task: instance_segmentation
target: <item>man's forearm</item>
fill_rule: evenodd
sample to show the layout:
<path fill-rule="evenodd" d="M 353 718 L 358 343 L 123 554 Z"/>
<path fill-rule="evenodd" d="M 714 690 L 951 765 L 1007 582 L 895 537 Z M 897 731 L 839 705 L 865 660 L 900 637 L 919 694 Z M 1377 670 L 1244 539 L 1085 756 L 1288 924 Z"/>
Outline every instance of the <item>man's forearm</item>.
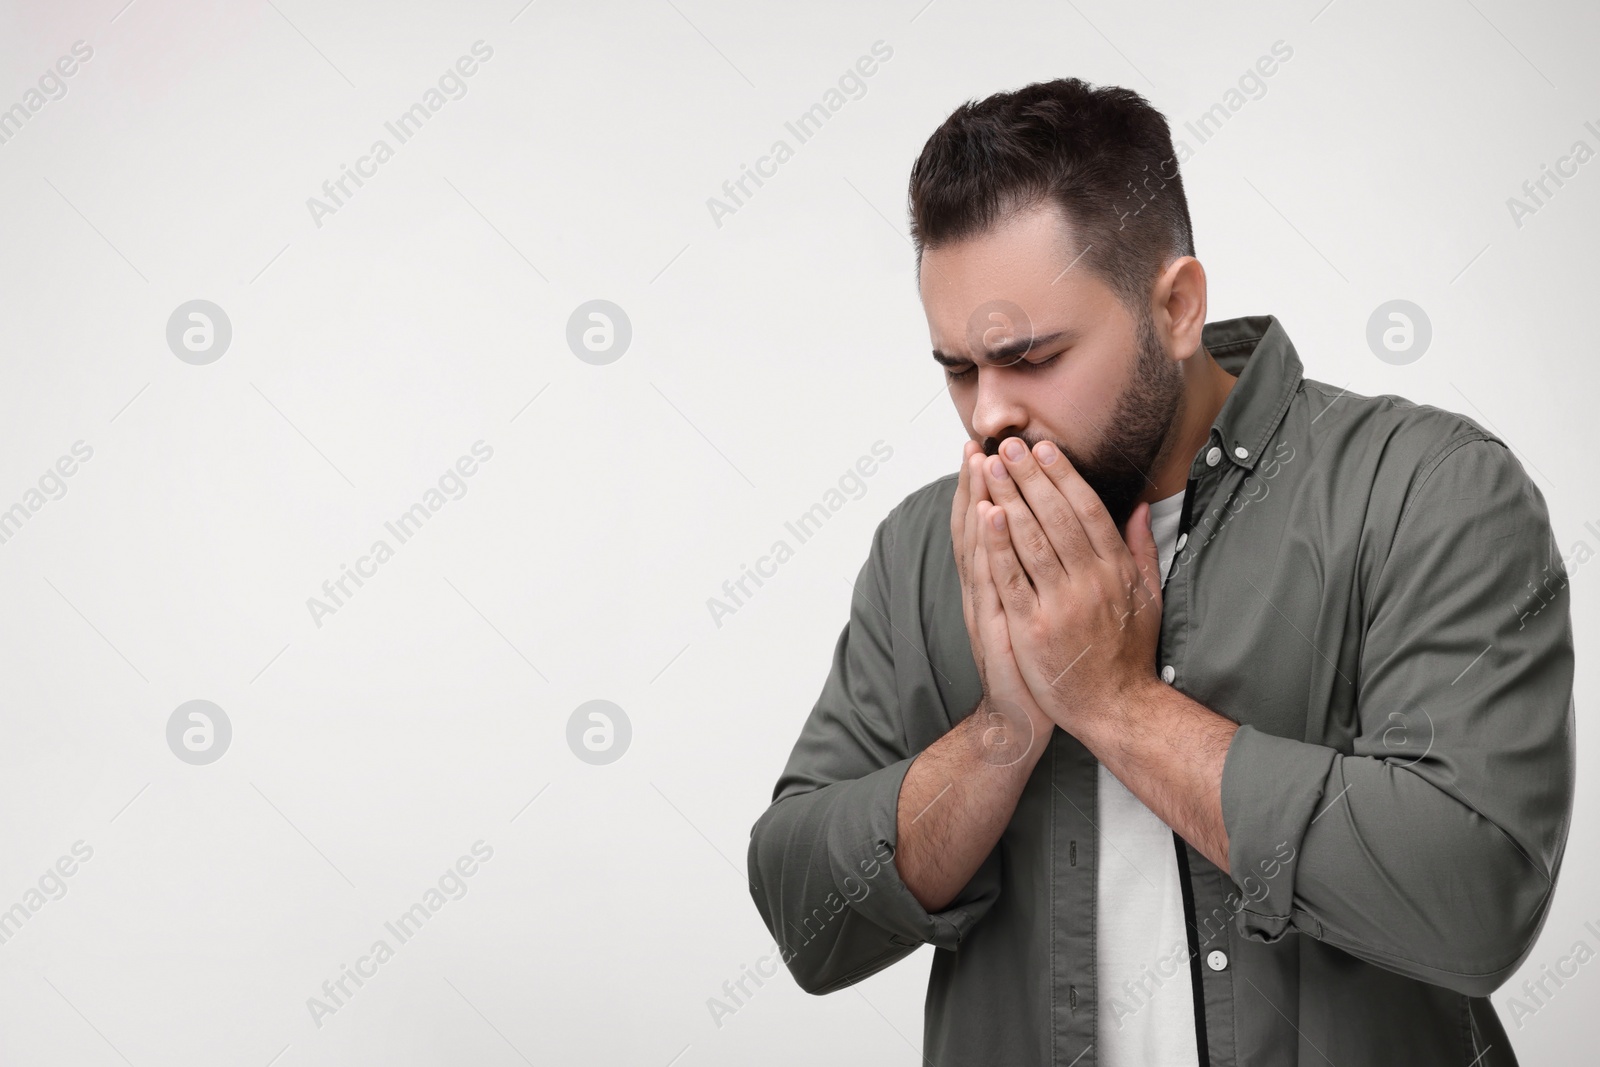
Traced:
<path fill-rule="evenodd" d="M 1228 836 L 1222 815 L 1221 786 L 1224 763 L 1238 724 L 1194 701 L 1171 686 L 1155 679 L 1124 699 L 1118 707 L 1088 720 L 1078 737 L 1102 763 L 1160 819 L 1226 873 L 1229 869 Z"/>
<path fill-rule="evenodd" d="M 926 911 L 933 913 L 945 909 L 988 857 L 1013 814 L 1024 785 L 1048 743 L 1049 735 L 1034 737 L 1028 750 L 1013 762 L 997 757 L 995 746 L 986 743 L 985 732 L 993 729 L 986 702 L 913 760 L 903 780 L 897 803 L 897 846 L 894 863 L 903 882 Z"/>

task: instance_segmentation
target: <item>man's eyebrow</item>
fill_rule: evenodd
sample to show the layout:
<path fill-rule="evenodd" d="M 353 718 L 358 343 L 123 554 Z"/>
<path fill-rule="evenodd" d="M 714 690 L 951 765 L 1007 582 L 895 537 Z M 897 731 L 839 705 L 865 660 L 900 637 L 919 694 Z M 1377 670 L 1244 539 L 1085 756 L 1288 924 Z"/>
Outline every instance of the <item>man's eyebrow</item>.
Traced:
<path fill-rule="evenodd" d="M 1047 334 L 1037 335 L 1029 339 L 1019 339 L 996 347 L 987 353 L 988 362 L 1004 365 L 1009 365 L 1035 348 L 1042 348 L 1064 340 L 1069 341 L 1076 340 L 1076 332 L 1071 330 L 1059 330 Z M 947 367 L 959 366 L 969 361 L 962 358 L 944 353 L 935 348 L 932 353 L 934 360 Z"/>

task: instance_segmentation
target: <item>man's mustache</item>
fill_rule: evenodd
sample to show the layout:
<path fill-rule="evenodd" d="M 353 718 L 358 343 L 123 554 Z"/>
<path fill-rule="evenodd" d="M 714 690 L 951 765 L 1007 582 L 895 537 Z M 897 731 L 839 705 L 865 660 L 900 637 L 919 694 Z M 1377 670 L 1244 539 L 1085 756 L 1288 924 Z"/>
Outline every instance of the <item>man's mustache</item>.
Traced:
<path fill-rule="evenodd" d="M 985 454 L 991 457 L 998 455 L 999 446 L 1006 440 L 1015 436 L 1031 453 L 1038 442 L 1031 442 L 1025 437 L 1019 434 L 1010 434 L 1003 437 L 997 438 L 990 437 L 983 440 L 982 447 Z M 1059 444 L 1052 442 L 1059 452 L 1066 453 Z"/>
<path fill-rule="evenodd" d="M 998 438 L 985 438 L 983 442 L 983 450 L 988 457 L 997 456 L 1000 444 L 1005 440 L 1011 437 L 1017 437 L 1031 451 L 1033 446 L 1021 435 L 1013 434 Z"/>

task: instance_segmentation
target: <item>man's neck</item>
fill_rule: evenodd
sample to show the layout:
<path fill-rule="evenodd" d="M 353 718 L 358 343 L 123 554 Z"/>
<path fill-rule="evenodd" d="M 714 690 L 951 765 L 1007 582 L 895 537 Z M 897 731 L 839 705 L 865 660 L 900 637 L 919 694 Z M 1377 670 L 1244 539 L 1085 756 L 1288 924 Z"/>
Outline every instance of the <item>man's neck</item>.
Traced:
<path fill-rule="evenodd" d="M 1192 459 L 1207 439 L 1211 427 L 1238 378 L 1224 370 L 1203 345 L 1184 363 L 1185 389 L 1179 413 L 1179 424 L 1151 473 L 1152 483 L 1138 499 L 1148 502 L 1161 500 L 1185 491 Z"/>

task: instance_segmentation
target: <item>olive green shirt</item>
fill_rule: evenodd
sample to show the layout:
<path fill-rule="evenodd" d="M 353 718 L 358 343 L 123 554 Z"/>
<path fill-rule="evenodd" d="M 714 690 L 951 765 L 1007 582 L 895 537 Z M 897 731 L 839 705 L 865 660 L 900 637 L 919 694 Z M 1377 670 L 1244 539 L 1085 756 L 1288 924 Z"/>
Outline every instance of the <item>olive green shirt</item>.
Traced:
<path fill-rule="evenodd" d="M 1503 440 L 1467 417 L 1391 395 L 1361 397 L 1309 379 L 1281 323 L 1266 315 L 1206 324 L 1202 343 L 1237 380 L 1191 464 L 1178 549 L 1166 581 L 1155 673 L 1189 697 L 1240 724 L 1226 756 L 1220 793 L 1232 868 L 1223 872 L 1174 834 L 1191 943 L 1181 979 L 1192 982 L 1201 1062 L 1219 1065 L 1512 1065 L 1517 1061 L 1488 997 L 1528 956 L 1544 922 L 1567 837 L 1574 788 L 1573 641 L 1565 571 L 1542 496 Z M 956 473 L 911 492 L 877 526 L 826 681 L 751 837 L 747 863 L 754 901 L 800 988 L 821 995 L 856 983 L 929 943 L 935 946 L 926 1001 L 924 1054 L 929 1065 L 1096 1067 L 1096 759 L 1074 736 L 1055 728 L 997 845 L 948 908 L 927 913 L 894 869 L 899 787 L 913 759 L 976 708 L 982 694 L 964 620 L 949 528 Z"/>

